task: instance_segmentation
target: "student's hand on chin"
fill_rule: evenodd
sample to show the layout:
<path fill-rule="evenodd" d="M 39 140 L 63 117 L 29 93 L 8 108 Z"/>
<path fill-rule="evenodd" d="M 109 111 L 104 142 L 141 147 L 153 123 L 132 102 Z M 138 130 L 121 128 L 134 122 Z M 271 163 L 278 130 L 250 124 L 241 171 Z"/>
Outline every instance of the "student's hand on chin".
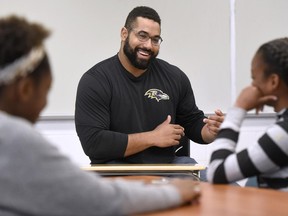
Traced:
<path fill-rule="evenodd" d="M 267 95 L 269 96 L 264 96 L 259 99 L 258 102 L 259 106 L 258 106 L 254 109 L 256 109 L 256 114 L 258 114 L 258 113 L 263 111 L 265 105 L 269 106 L 274 107 L 277 101 L 277 97 L 273 95 Z"/>

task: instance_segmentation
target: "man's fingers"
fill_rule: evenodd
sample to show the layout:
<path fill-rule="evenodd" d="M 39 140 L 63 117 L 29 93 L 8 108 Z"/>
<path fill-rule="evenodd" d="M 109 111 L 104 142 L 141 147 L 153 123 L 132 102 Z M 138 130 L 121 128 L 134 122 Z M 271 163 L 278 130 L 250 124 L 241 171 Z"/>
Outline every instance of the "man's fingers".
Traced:
<path fill-rule="evenodd" d="M 219 109 L 217 109 L 216 111 L 215 109 L 215 114 L 219 116 L 224 116 L 223 112 Z"/>

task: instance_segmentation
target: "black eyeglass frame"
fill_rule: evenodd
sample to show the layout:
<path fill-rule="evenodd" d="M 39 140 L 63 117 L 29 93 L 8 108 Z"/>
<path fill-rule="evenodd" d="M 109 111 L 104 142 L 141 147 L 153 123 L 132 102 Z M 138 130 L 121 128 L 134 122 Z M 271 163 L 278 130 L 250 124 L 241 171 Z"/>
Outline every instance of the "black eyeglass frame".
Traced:
<path fill-rule="evenodd" d="M 137 38 L 140 42 L 147 42 L 150 38 L 151 40 L 151 44 L 155 46 L 160 46 L 160 45 L 163 41 L 162 37 L 160 36 L 156 36 L 152 37 L 146 32 L 142 30 L 138 31 L 134 29 L 131 29 L 135 34 Z"/>

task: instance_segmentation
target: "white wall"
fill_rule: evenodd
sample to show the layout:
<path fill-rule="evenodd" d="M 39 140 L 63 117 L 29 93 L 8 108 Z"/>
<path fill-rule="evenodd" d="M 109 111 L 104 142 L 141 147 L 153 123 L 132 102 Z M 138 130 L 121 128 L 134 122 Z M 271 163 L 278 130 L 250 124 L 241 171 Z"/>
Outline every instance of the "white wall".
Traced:
<path fill-rule="evenodd" d="M 159 57 L 166 60 L 182 69 L 188 76 L 192 84 L 198 106 L 206 113 L 211 113 L 218 107 L 225 111 L 233 100 L 232 96 L 250 82 L 250 60 L 261 43 L 279 37 L 288 36 L 287 24 L 288 16 L 287 10 L 288 6 L 288 0 L 193 0 L 108 0 L 104 1 L 96 0 L 0 0 L 0 17 L 10 14 L 15 14 L 27 17 L 28 19 L 42 23 L 52 31 L 52 36 L 46 43 L 54 71 L 54 82 L 50 96 L 50 101 L 42 115 L 47 116 L 70 116 L 74 114 L 74 107 L 77 84 L 82 74 L 96 63 L 117 53 L 120 45 L 120 30 L 129 11 L 136 6 L 143 5 L 151 6 L 157 10 L 162 19 L 162 36 L 164 40 L 161 46 Z M 231 37 L 231 15 L 235 14 L 235 35 Z M 231 53 L 231 43 L 235 39 L 235 53 L 234 60 L 235 66 L 231 65 L 233 61 Z M 235 1 L 235 10 L 230 10 L 230 3 Z M 232 73 L 233 66 L 236 72 Z M 234 76 L 235 82 L 231 80 Z"/>
<path fill-rule="evenodd" d="M 41 118 L 36 124 L 36 129 L 40 131 L 46 139 L 47 138 L 53 144 L 59 148 L 59 150 L 69 157 L 73 161 L 80 166 L 84 166 L 89 164 L 90 162 L 89 158 L 85 155 L 83 151 L 75 129 L 74 119 L 72 118 L 53 119 L 49 118 Z"/>

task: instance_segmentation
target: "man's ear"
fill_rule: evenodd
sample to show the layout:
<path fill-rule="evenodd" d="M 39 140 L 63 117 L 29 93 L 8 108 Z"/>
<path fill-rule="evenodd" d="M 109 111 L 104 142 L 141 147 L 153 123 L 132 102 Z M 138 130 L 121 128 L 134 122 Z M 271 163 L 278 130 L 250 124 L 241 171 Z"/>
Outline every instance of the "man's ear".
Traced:
<path fill-rule="evenodd" d="M 16 92 L 18 99 L 19 100 L 23 102 L 30 100 L 31 97 L 33 92 L 33 83 L 32 79 L 25 77 L 27 78 L 23 78 L 19 80 L 18 81 L 16 87 Z"/>
<path fill-rule="evenodd" d="M 121 38 L 121 41 L 125 41 L 128 36 L 128 30 L 124 27 L 122 27 L 121 32 L 121 36 L 120 34 Z"/>

